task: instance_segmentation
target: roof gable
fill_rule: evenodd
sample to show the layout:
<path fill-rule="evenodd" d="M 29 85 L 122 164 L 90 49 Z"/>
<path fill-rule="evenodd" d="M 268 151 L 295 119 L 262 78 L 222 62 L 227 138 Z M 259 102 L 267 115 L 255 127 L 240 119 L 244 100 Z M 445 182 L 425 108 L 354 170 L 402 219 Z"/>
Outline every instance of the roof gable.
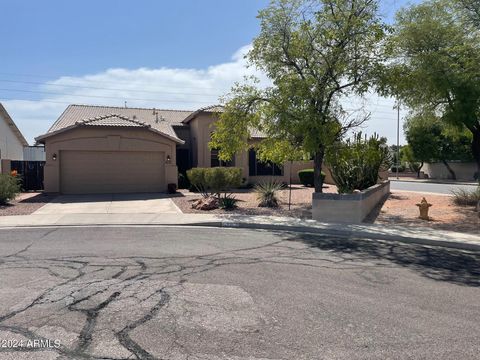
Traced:
<path fill-rule="evenodd" d="M 76 126 L 126 126 L 143 127 L 148 128 L 157 133 L 165 135 L 178 143 L 183 143 L 183 140 L 179 139 L 172 126 L 183 125 L 182 121 L 193 112 L 192 111 L 178 110 L 161 110 L 153 108 L 133 108 L 87 105 L 69 105 L 56 121 L 50 128 L 47 133 L 36 138 L 39 141 L 45 138 Z"/>
<path fill-rule="evenodd" d="M 7 124 L 23 146 L 27 146 L 29 145 L 27 141 L 22 134 L 2 104 L 0 102 L 0 113 L 5 120 Z"/>

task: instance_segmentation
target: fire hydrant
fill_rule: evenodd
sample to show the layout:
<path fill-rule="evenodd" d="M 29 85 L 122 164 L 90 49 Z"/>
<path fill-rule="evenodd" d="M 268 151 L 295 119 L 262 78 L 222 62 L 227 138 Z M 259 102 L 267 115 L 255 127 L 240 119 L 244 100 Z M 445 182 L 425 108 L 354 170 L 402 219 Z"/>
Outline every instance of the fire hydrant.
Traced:
<path fill-rule="evenodd" d="M 429 203 L 428 203 L 424 196 L 422 200 L 420 203 L 419 203 L 415 205 L 419 207 L 420 214 L 419 218 L 423 220 L 429 220 L 428 212 L 430 207 L 433 205 Z"/>

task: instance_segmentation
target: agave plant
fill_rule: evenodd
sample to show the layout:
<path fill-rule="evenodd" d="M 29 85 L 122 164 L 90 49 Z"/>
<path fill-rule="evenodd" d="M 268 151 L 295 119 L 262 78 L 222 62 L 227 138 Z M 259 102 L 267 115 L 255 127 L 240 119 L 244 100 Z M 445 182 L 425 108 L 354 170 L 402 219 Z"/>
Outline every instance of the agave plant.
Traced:
<path fill-rule="evenodd" d="M 219 207 L 222 209 L 227 210 L 231 210 L 237 207 L 236 202 L 237 204 L 238 200 L 233 194 L 228 194 L 226 193 L 222 196 L 220 196 L 219 201 Z"/>
<path fill-rule="evenodd" d="M 277 192 L 283 188 L 283 184 L 274 181 L 270 181 L 259 184 L 255 186 L 255 191 L 257 195 L 257 199 L 259 202 L 259 207 L 278 207 L 278 203 Z"/>

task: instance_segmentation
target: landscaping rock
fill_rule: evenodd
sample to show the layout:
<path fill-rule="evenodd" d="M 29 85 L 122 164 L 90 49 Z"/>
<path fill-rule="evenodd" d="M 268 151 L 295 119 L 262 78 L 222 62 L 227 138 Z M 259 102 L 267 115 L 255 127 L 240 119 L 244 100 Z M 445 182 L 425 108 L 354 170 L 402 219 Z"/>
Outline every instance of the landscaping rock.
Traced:
<path fill-rule="evenodd" d="M 199 199 L 192 203 L 192 208 L 199 210 L 202 210 L 207 211 L 216 209 L 219 207 L 219 203 L 217 198 L 210 196 L 211 197 L 203 198 Z"/>

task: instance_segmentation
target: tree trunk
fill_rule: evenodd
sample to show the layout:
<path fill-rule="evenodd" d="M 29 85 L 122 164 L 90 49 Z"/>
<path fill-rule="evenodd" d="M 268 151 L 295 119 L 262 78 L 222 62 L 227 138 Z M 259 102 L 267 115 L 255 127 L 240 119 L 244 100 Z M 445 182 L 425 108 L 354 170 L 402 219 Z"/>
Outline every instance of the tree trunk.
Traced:
<path fill-rule="evenodd" d="M 315 192 L 322 193 L 323 191 L 323 179 L 321 175 L 322 167 L 324 156 L 325 151 L 324 146 L 319 146 L 319 147 L 314 156 L 314 184 Z"/>
<path fill-rule="evenodd" d="M 479 181 L 480 183 L 480 128 L 478 129 L 474 129 L 474 131 L 472 131 L 473 137 L 472 143 L 471 147 L 473 156 L 477 165 L 477 181 Z"/>
<path fill-rule="evenodd" d="M 452 168 L 449 165 L 446 160 L 442 160 L 443 163 L 449 172 L 451 176 L 451 179 L 456 180 L 456 175 Z"/>
<path fill-rule="evenodd" d="M 424 163 L 422 160 L 420 167 L 418 168 L 417 175 L 417 179 L 421 178 L 420 177 L 420 173 L 422 168 L 423 168 Z"/>

